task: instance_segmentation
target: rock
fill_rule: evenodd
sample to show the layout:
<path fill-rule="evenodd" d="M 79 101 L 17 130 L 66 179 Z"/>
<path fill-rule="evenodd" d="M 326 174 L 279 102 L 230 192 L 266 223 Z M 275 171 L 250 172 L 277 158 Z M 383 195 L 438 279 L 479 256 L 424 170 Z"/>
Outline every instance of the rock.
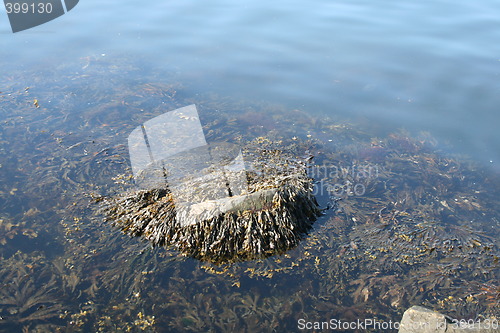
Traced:
<path fill-rule="evenodd" d="M 194 222 L 187 224 L 180 222 L 181 226 L 185 226 L 205 220 L 211 219 L 222 215 L 229 212 L 238 213 L 246 211 L 257 211 L 267 209 L 271 209 L 273 205 L 273 197 L 278 191 L 278 189 L 268 189 L 245 195 L 242 195 L 215 200 L 208 200 L 200 203 L 179 205 L 177 207 L 177 215 L 185 214 L 188 217 L 176 220 L 183 221 L 189 220 Z"/>
<path fill-rule="evenodd" d="M 500 327 L 497 319 L 486 319 L 480 322 L 474 322 L 456 320 L 435 311 L 419 306 L 414 306 L 404 312 L 400 325 L 399 333 L 436 333 L 440 332 L 455 333 L 465 332 L 470 333 L 485 333 L 500 332 Z"/>
<path fill-rule="evenodd" d="M 312 226 L 317 217 L 321 215 L 321 211 L 313 195 L 312 182 L 304 171 L 297 171 L 293 174 L 271 176 L 269 183 L 262 181 L 260 190 L 253 184 L 255 192 L 213 200 L 207 200 L 191 203 L 186 201 L 176 205 L 168 188 L 132 191 L 116 197 L 105 198 L 101 201 L 102 209 L 106 220 L 119 227 L 124 233 L 150 241 L 153 246 L 172 246 L 185 255 L 201 260 L 217 264 L 263 258 L 283 253 L 295 247 Z M 274 187 L 269 188 L 271 181 Z M 188 224 L 183 221 L 193 221 Z"/>

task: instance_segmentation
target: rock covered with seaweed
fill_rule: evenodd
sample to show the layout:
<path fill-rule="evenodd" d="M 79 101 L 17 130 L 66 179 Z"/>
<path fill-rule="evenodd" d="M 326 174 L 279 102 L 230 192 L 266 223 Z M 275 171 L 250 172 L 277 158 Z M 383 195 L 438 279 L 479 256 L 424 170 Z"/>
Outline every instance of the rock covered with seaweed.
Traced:
<path fill-rule="evenodd" d="M 313 181 L 307 174 L 307 159 L 296 158 L 292 153 L 265 138 L 257 138 L 244 149 L 246 158 L 254 161 L 246 175 L 248 183 L 248 193 L 217 201 L 217 207 L 224 206 L 221 211 L 207 214 L 211 201 L 203 202 L 197 206 L 207 217 L 187 225 L 180 222 L 178 218 L 179 209 L 168 186 L 130 191 L 122 196 L 104 199 L 104 210 L 107 220 L 112 222 L 128 235 L 145 239 L 155 246 L 173 246 L 186 255 L 206 261 L 218 263 L 252 259 L 284 252 L 296 246 L 315 220 L 321 214 L 313 194 Z M 191 183 L 191 187 L 198 185 Z"/>

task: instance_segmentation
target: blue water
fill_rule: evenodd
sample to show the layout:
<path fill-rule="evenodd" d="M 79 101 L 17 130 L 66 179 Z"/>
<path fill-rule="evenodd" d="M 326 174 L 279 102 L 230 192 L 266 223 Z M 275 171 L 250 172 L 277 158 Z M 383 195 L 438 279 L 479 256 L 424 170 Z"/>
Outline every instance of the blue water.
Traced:
<path fill-rule="evenodd" d="M 32 69 L 38 66 L 56 70 L 60 64 L 70 63 L 87 56 L 107 57 L 111 59 L 125 55 L 138 58 L 160 72 L 175 73 L 175 80 L 183 83 L 191 93 L 217 93 L 224 96 L 277 103 L 322 115 L 338 116 L 367 121 L 384 130 L 403 127 L 415 132 L 426 130 L 442 141 L 453 143 L 457 152 L 468 154 L 481 163 L 499 169 L 500 155 L 500 137 L 498 133 L 500 97 L 500 2 L 492 0 L 474 1 L 366 1 L 329 0 L 301 1 L 175 1 L 155 2 L 82 0 L 72 11 L 53 21 L 26 31 L 12 34 L 5 11 L 0 16 L 2 76 L 8 76 L 9 70 Z"/>

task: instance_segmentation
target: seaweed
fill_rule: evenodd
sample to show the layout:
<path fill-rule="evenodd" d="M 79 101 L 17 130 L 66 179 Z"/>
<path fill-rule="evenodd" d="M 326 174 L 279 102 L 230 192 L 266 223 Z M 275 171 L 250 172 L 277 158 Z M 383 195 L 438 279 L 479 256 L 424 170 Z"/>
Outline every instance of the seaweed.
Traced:
<path fill-rule="evenodd" d="M 296 331 L 298 319 L 322 321 L 329 317 L 348 321 L 365 318 L 397 321 L 409 305 L 420 304 L 456 317 L 474 320 L 500 316 L 498 284 L 500 270 L 498 202 L 499 176 L 463 157 L 449 154 L 428 134 L 413 134 L 402 131 L 377 135 L 357 124 L 263 102 L 241 101 L 214 95 L 191 96 L 190 89 L 176 83 L 171 74 L 152 72 L 134 61 L 91 57 L 55 68 L 27 70 L 5 78 L 0 99 L 0 172 L 0 330 L 40 332 L 125 331 Z M 123 203 L 125 215 L 135 210 L 139 222 L 144 220 L 136 205 L 164 200 L 168 208 L 168 190 L 146 193 L 141 198 L 134 187 L 124 139 L 135 126 L 168 110 L 192 103 L 198 104 L 207 140 L 239 144 L 248 158 L 258 162 L 248 177 L 254 191 L 299 182 L 316 196 L 324 213 L 306 227 L 292 246 L 254 258 L 245 254 L 236 261 L 225 253 L 211 261 L 205 253 L 187 253 L 199 259 L 187 257 L 173 247 L 156 247 L 124 235 L 104 219 L 100 209 L 105 205 Z M 290 171 L 286 163 L 300 170 L 298 180 L 286 179 Z M 128 234 L 144 233 L 140 223 L 136 229 L 130 224 Z M 263 171 L 271 172 L 267 182 Z"/>

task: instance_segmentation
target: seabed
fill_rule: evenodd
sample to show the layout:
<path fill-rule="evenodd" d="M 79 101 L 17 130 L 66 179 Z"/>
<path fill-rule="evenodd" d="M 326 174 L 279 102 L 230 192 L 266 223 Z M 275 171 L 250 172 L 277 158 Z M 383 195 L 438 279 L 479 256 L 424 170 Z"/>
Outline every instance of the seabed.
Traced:
<path fill-rule="evenodd" d="M 296 331 L 298 320 L 322 321 L 332 318 L 347 321 L 369 318 L 388 321 L 400 320 L 404 311 L 415 303 L 459 319 L 500 318 L 499 174 L 448 152 L 429 135 L 396 131 L 376 135 L 348 122 L 321 117 L 279 106 L 236 101 L 216 96 L 185 97 L 190 91 L 175 84 L 160 82 L 158 74 L 129 61 L 107 61 L 96 57 L 93 62 L 84 61 L 49 71 L 14 73 L 15 82 L 4 77 L 0 103 L 3 121 L 0 139 L 0 206 L 0 331 L 59 332 L 78 332 L 277 331 Z M 227 142 L 243 147 L 246 156 L 268 169 L 280 164 L 267 163 L 276 153 L 279 161 L 305 166 L 290 179 L 282 178 L 278 168 L 267 184 L 260 172 L 249 173 L 249 194 L 273 189 L 272 204 L 247 218 L 237 217 L 238 224 L 216 223 L 219 228 L 213 235 L 210 223 L 174 229 L 169 214 L 170 201 L 167 187 L 141 193 L 134 186 L 125 139 L 135 127 L 160 114 L 196 102 L 208 142 Z M 259 230 L 248 226 L 267 216 L 268 209 L 281 223 L 299 223 L 299 230 L 283 242 L 279 240 L 281 228 L 265 229 L 240 240 L 243 230 Z M 310 207 L 304 212 L 307 222 L 297 211 L 284 218 L 286 203 L 309 198 L 305 195 L 293 196 L 298 189 L 314 195 L 324 213 L 312 222 L 317 208 L 309 201 L 290 207 Z M 208 237 L 221 240 L 223 231 L 232 232 L 231 242 L 212 243 L 217 252 L 206 246 Z M 147 219 L 137 204 L 142 201 L 144 210 L 154 211 L 155 222 Z M 103 207 L 108 207 L 112 223 L 104 222 Z M 22 78 L 41 78 L 28 88 Z M 129 80 L 135 74 L 142 80 Z"/>

